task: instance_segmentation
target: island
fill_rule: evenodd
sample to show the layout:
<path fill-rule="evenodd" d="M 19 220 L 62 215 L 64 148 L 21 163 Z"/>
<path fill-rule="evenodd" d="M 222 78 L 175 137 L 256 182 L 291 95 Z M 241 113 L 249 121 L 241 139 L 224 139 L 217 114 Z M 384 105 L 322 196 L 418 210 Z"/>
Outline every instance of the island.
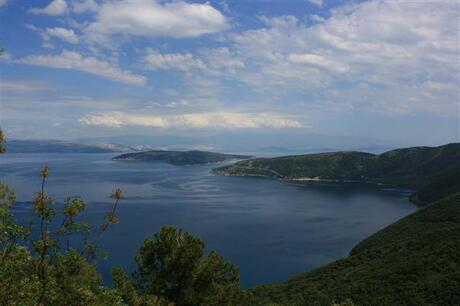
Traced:
<path fill-rule="evenodd" d="M 124 161 L 142 161 L 146 162 L 157 161 L 161 161 L 176 165 L 186 165 L 203 164 L 221 162 L 229 160 L 239 160 L 251 158 L 252 156 L 219 153 L 195 150 L 189 151 L 179 151 L 157 150 L 152 150 L 150 151 L 127 153 L 115 157 L 111 160 Z"/>
<path fill-rule="evenodd" d="M 419 204 L 426 204 L 442 198 L 449 194 L 460 191 L 460 143 L 452 143 L 436 147 L 413 147 L 394 150 L 379 154 L 352 151 L 348 152 L 335 152 L 278 157 L 274 158 L 257 158 L 238 162 L 234 164 L 218 168 L 212 170 L 213 173 L 230 176 L 256 176 L 271 177 L 288 180 L 313 181 L 367 182 L 409 188 L 417 191 L 410 197 L 413 202 Z"/>

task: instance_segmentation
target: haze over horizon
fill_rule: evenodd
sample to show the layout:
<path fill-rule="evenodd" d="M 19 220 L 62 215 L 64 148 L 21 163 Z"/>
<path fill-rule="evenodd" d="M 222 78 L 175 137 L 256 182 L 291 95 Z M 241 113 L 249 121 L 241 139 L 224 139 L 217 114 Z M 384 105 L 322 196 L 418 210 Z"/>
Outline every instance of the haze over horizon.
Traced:
<path fill-rule="evenodd" d="M 248 146 L 304 146 L 313 138 L 320 147 L 319 138 L 325 134 L 325 143 L 345 143 L 351 139 L 354 145 L 386 145 L 391 146 L 436 145 L 460 141 L 459 25 L 460 3 L 453 1 L 414 1 L 382 0 L 360 1 L 305 0 L 277 1 L 231 0 L 189 1 L 125 0 L 114 1 L 80 0 L 42 0 L 36 1 L 0 0 L 0 46 L 6 50 L 0 58 L 0 125 L 8 138 L 31 139 L 130 139 L 140 144 L 162 138 L 162 145 L 181 139 L 194 145 Z"/>

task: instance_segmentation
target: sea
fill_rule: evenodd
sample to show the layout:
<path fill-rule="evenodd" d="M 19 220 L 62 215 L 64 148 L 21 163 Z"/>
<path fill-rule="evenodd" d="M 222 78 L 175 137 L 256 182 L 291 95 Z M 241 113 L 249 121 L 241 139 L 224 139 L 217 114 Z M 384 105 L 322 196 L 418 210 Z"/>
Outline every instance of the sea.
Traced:
<path fill-rule="evenodd" d="M 411 191 L 374 184 L 300 181 L 282 181 L 274 179 L 257 177 L 231 177 L 211 174 L 209 170 L 227 163 L 183 166 L 176 166 L 161 162 L 112 161 L 113 154 L 62 154 L 56 153 L 10 154 L 0 155 L 0 179 L 16 190 L 17 198 L 14 214 L 22 222 L 32 216 L 32 201 L 40 186 L 39 170 L 46 164 L 49 168 L 50 176 L 46 183 L 46 190 L 56 201 L 59 210 L 66 196 L 80 196 L 86 201 L 87 207 L 83 218 L 98 226 L 103 223 L 103 217 L 114 205 L 110 195 L 114 188 L 121 188 L 126 196 L 118 205 L 119 222 L 102 235 L 99 246 L 108 253 L 108 258 L 98 260 L 98 268 L 106 283 L 111 283 L 111 267 L 122 266 L 128 271 L 136 271 L 134 256 L 145 239 L 150 238 L 165 225 L 178 227 L 202 238 L 205 242 L 207 252 L 214 250 L 240 268 L 241 285 L 247 287 L 285 281 L 298 274 L 332 262 L 348 255 L 353 246 L 362 239 L 418 209 L 407 200 Z"/>

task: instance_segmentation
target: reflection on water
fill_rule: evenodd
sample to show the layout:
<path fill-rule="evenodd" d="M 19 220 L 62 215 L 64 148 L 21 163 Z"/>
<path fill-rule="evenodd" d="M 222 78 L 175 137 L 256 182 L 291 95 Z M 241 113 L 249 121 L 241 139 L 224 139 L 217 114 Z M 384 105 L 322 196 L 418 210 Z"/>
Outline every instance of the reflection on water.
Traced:
<path fill-rule="evenodd" d="M 206 241 L 207 249 L 214 249 L 240 267 L 242 284 L 246 286 L 283 281 L 295 274 L 324 264 L 347 255 L 352 246 L 370 234 L 416 209 L 407 201 L 408 191 L 366 184 L 345 183 L 291 182 L 260 178 L 243 178 L 218 176 L 208 173 L 213 165 L 195 166 L 176 166 L 160 163 L 115 162 L 110 160 L 110 154 L 5 154 L 0 157 L 1 178 L 16 189 L 19 205 L 15 213 L 21 218 L 30 212 L 28 208 L 40 183 L 38 172 L 42 165 L 49 164 L 51 176 L 48 183 L 47 191 L 59 200 L 68 195 L 82 195 L 88 203 L 87 218 L 98 225 L 111 204 L 110 193 L 114 187 L 122 187 L 127 198 L 120 204 L 121 223 L 111 228 L 102 239 L 102 247 L 109 252 L 109 260 L 101 262 L 99 269 L 110 282 L 110 266 L 121 265 L 131 270 L 134 266 L 133 255 L 144 239 L 150 237 L 164 225 L 174 225 L 201 236 Z"/>

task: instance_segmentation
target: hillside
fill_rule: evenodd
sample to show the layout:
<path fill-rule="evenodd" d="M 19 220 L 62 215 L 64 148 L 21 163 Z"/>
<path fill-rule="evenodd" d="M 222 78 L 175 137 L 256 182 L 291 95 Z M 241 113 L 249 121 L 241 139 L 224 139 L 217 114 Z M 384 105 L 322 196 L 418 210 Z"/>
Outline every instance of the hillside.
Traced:
<path fill-rule="evenodd" d="M 149 151 L 123 154 L 113 158 L 113 160 L 126 161 L 142 161 L 146 162 L 155 161 L 161 161 L 176 165 L 181 165 L 202 164 L 220 162 L 227 160 L 240 159 L 245 159 L 250 158 L 250 156 L 227 154 L 202 151 L 170 151 L 155 150 Z"/>
<path fill-rule="evenodd" d="M 121 145 L 109 143 L 85 144 L 75 143 L 58 140 L 9 140 L 5 143 L 9 153 L 100 153 L 123 152 L 132 151 L 132 148 Z"/>
<path fill-rule="evenodd" d="M 279 305 L 329 305 L 334 301 L 352 300 L 355 305 L 460 305 L 460 192 L 424 208 L 376 233 L 360 243 L 350 252 L 350 256 L 318 269 L 296 276 L 285 283 L 257 287 L 251 291 L 262 306 L 275 302 Z"/>
<path fill-rule="evenodd" d="M 265 176 L 286 179 L 305 179 L 355 181 L 360 181 L 387 184 L 420 190 L 420 193 L 412 197 L 415 202 L 426 204 L 453 192 L 460 191 L 460 143 L 453 143 L 437 147 L 417 147 L 393 150 L 378 155 L 360 152 L 340 152 L 311 154 L 270 158 L 260 158 L 242 161 L 229 166 L 213 169 L 214 173 L 225 175 L 246 176 Z M 434 189 L 429 187 L 433 184 L 437 184 Z M 433 193 L 431 189 L 436 190 L 439 194 Z M 428 188 L 425 192 L 422 188 Z M 446 189 L 444 193 L 441 189 Z"/>

